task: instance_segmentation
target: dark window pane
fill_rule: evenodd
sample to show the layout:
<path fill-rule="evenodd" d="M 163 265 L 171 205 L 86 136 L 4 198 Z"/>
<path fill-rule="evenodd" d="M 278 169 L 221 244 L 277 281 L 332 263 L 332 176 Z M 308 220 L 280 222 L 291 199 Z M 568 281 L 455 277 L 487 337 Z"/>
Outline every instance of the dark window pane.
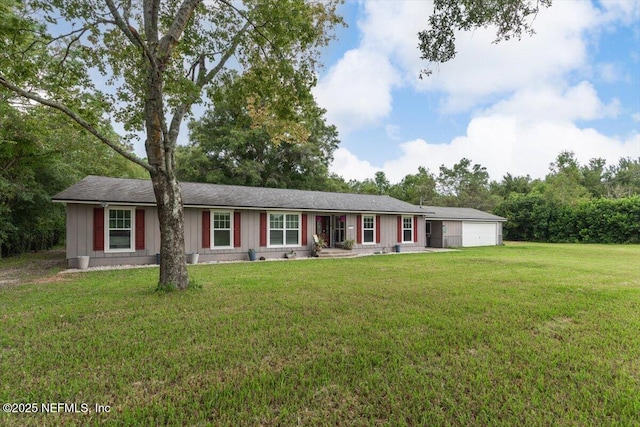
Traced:
<path fill-rule="evenodd" d="M 231 246 L 230 230 L 217 230 L 215 231 L 214 232 L 214 247 L 226 247 Z"/>
<path fill-rule="evenodd" d="M 366 243 L 370 243 L 374 242 L 374 231 L 372 230 L 364 230 L 364 242 Z"/>
<path fill-rule="evenodd" d="M 131 249 L 131 234 L 130 230 L 109 230 L 109 249 Z"/>
<path fill-rule="evenodd" d="M 270 244 L 273 245 L 282 245 L 284 244 L 283 235 L 283 231 L 281 230 L 271 230 L 270 233 Z"/>
<path fill-rule="evenodd" d="M 296 245 L 298 244 L 298 231 L 296 230 L 287 230 L 286 233 L 286 243 L 289 245 L 293 244 Z"/>

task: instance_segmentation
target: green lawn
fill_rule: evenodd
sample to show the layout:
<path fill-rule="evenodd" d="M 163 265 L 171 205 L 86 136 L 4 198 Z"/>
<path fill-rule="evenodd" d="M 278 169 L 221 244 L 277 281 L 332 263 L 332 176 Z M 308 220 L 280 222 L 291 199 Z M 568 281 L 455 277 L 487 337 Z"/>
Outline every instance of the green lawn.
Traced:
<path fill-rule="evenodd" d="M 479 248 L 446 253 L 386 255 L 336 260 L 305 260 L 192 266 L 190 272 L 201 289 L 166 294 L 154 292 L 158 269 L 118 270 L 69 275 L 67 279 L 46 284 L 13 286 L 0 288 L 0 402 L 36 403 L 37 414 L 0 413 L 0 425 L 432 425 L 640 425 L 640 246 L 509 244 L 503 247 Z M 51 402 L 75 403 L 77 412 L 42 413 Z M 94 404 L 109 405 L 109 412 L 96 413 Z"/>

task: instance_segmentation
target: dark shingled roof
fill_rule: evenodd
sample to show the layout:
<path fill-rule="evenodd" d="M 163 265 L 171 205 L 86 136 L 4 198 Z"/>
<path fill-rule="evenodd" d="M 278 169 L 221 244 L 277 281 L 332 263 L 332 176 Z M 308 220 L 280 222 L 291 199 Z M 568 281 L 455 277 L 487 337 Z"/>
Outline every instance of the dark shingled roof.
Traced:
<path fill-rule="evenodd" d="M 341 193 L 237 186 L 199 183 L 181 183 L 183 202 L 185 206 L 215 207 L 220 208 L 277 209 L 347 212 L 366 212 L 424 214 L 424 209 L 388 196 Z M 54 196 L 53 201 L 60 202 L 134 204 L 156 205 L 151 180 L 113 178 L 96 176 L 88 176 L 79 182 Z"/>
<path fill-rule="evenodd" d="M 484 221 L 507 221 L 507 219 L 502 217 L 471 208 L 444 207 L 424 206 L 423 205 L 422 210 L 427 219 L 442 220 L 461 220 Z"/>

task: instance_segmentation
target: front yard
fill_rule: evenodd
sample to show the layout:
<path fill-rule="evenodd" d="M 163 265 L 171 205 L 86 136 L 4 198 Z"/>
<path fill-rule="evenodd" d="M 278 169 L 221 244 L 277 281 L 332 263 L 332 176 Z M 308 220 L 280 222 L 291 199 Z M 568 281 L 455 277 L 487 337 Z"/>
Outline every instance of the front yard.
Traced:
<path fill-rule="evenodd" d="M 509 244 L 503 247 L 468 249 L 451 253 L 383 255 L 350 259 L 243 263 L 190 266 L 191 278 L 202 287 L 181 293 L 156 293 L 157 268 L 67 274 L 44 283 L 0 287 L 0 402 L 12 404 L 0 414 L 0 425 L 432 425 L 640 425 L 640 246 Z"/>

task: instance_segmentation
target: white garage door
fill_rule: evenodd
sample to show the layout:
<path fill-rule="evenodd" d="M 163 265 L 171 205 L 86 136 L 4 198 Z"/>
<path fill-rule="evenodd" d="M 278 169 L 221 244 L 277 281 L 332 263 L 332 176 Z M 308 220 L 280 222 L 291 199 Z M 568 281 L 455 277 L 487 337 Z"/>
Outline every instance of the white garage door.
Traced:
<path fill-rule="evenodd" d="M 493 222 L 463 222 L 462 227 L 462 246 L 464 247 L 497 245 L 497 223 Z"/>

